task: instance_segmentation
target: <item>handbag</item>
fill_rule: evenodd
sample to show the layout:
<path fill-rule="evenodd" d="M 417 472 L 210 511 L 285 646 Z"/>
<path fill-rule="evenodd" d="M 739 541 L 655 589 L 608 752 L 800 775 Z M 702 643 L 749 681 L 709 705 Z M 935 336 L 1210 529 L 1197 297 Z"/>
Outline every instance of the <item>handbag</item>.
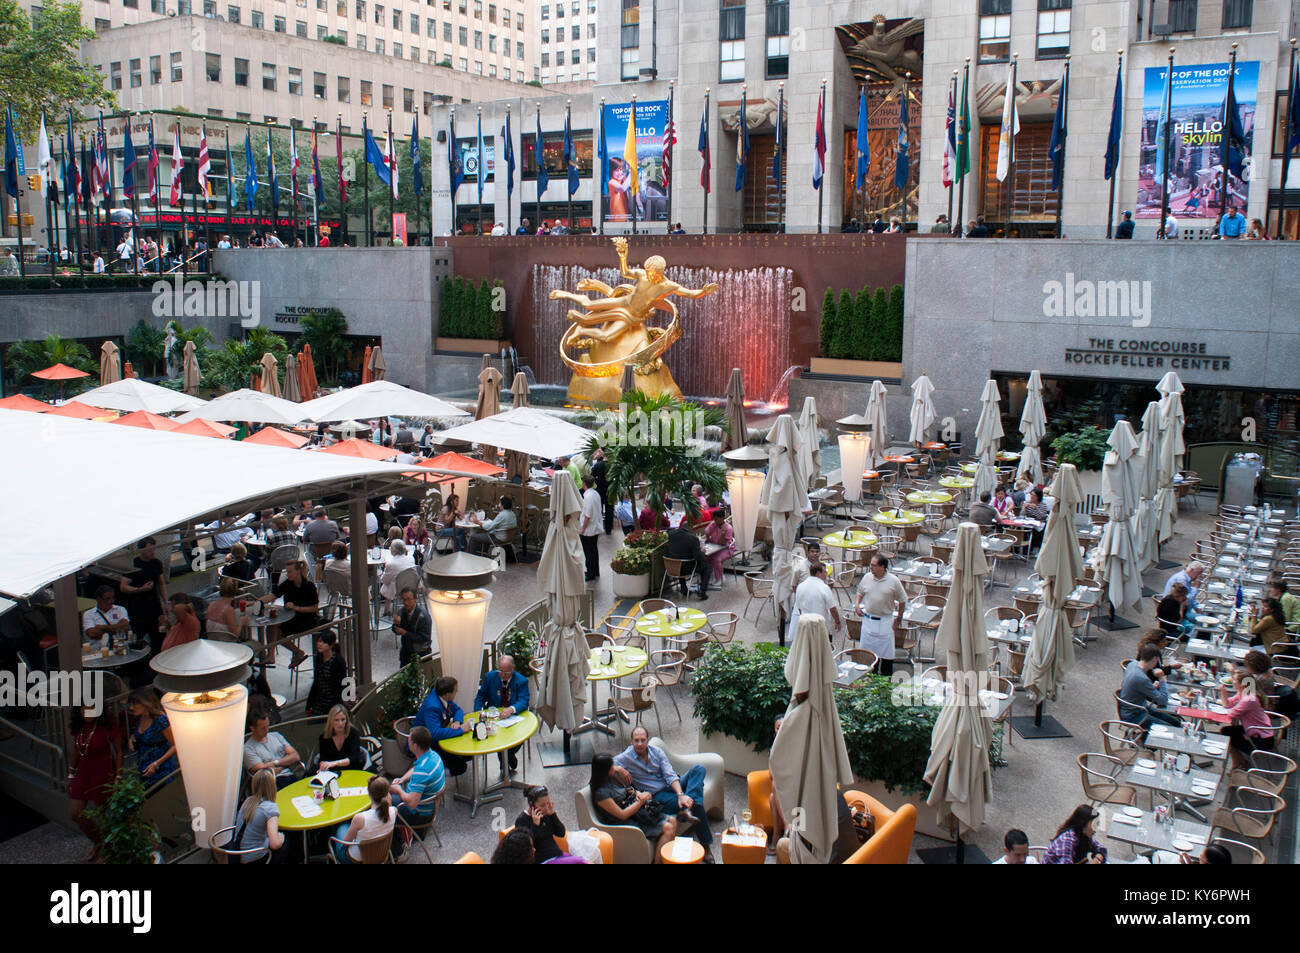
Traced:
<path fill-rule="evenodd" d="M 873 814 L 865 808 L 856 806 L 851 809 L 850 818 L 854 832 L 857 836 L 859 843 L 865 843 L 876 833 L 876 822 Z"/>
<path fill-rule="evenodd" d="M 637 813 L 651 823 L 657 823 L 663 815 L 663 809 L 660 803 L 652 799 L 645 802 Z M 630 787 L 623 789 L 617 801 L 619 807 L 624 808 L 631 806 L 637 799 L 636 790 Z"/>

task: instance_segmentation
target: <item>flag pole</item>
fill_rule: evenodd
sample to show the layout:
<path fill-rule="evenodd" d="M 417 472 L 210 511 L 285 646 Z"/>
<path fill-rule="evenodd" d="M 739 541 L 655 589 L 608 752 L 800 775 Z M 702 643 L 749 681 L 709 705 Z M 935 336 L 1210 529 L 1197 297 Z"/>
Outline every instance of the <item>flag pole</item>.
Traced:
<path fill-rule="evenodd" d="M 421 211 L 422 201 L 422 196 L 415 195 L 415 209 L 416 225 L 415 238 L 417 247 L 422 221 Z M 420 154 L 420 139 L 418 125 L 418 109 L 413 115 L 413 140 L 412 144 L 418 157 Z M 414 190 L 414 167 L 411 186 Z M 507 201 L 507 213 L 509 218 L 509 201 Z M 432 161 L 432 149 L 431 151 L 431 163 Z M 506 231 L 509 233 L 509 226 Z"/>
<path fill-rule="evenodd" d="M 780 145 L 780 154 L 775 169 L 777 181 L 778 215 L 778 233 L 785 233 L 784 182 L 784 173 L 785 155 L 788 145 L 785 140 L 784 119 L 784 82 L 780 82 L 778 89 L 779 95 L 776 137 Z"/>
<path fill-rule="evenodd" d="M 291 245 L 298 240 L 298 207 L 297 174 L 295 168 L 297 151 L 296 146 L 296 128 L 291 117 L 289 125 L 291 140 L 290 159 L 291 181 L 291 198 L 292 238 Z"/>
<path fill-rule="evenodd" d="M 905 226 L 906 219 L 907 186 L 910 181 L 910 160 L 908 166 L 908 177 L 901 190 L 900 205 L 900 226 Z M 900 127 L 901 125 L 901 112 L 907 105 L 907 98 L 909 93 L 910 71 L 904 70 L 904 81 L 900 98 Z M 895 164 L 898 159 L 896 145 L 896 151 Z M 910 128 L 907 132 L 910 140 Z M 919 213 L 918 215 L 918 231 L 919 229 Z M 906 151 L 910 152 L 910 141 L 909 147 Z"/>
<path fill-rule="evenodd" d="M 18 236 L 17 254 L 20 276 L 25 277 L 25 268 L 23 256 L 23 240 L 21 203 L 22 183 L 16 172 L 13 172 L 17 188 L 14 198 Z M 12 107 L 6 102 L 6 123 L 13 134 L 17 150 L 23 149 L 14 123 Z M 6 169 L 6 175 L 12 170 Z"/>
<path fill-rule="evenodd" d="M 184 181 L 183 170 L 180 179 L 180 209 L 181 213 L 180 254 L 182 273 L 182 282 L 186 281 L 188 267 L 186 251 L 186 227 L 184 197 Z M 176 143 L 180 143 L 181 127 L 179 118 L 176 122 Z M 173 177 L 178 173 L 173 168 Z M 182 152 L 182 171 L 183 169 L 183 150 Z"/>
<path fill-rule="evenodd" d="M 478 106 L 477 111 L 476 156 L 478 161 L 477 176 L 477 236 L 484 234 L 482 230 L 483 218 L 482 214 L 483 208 L 482 195 L 486 177 L 486 155 L 478 149 L 482 141 L 481 119 L 482 115 L 482 107 Z"/>
<path fill-rule="evenodd" d="M 138 157 L 131 168 L 132 181 L 131 200 L 132 222 L 132 253 L 134 264 L 134 273 L 138 278 L 140 257 L 139 246 L 139 223 L 137 203 L 138 181 L 137 168 L 138 164 Z M 125 137 L 132 137 L 130 115 L 128 111 L 124 117 Z M 132 151 L 134 154 L 134 145 L 132 141 Z"/>
<path fill-rule="evenodd" d="M 669 138 L 665 144 L 669 158 L 669 179 L 666 189 L 666 218 L 665 229 L 666 233 L 671 233 L 673 224 L 672 207 L 672 183 L 673 151 L 672 146 L 675 85 L 674 80 L 669 80 L 669 92 L 667 122 L 665 129 L 665 135 Z"/>
<path fill-rule="evenodd" d="M 1115 166 L 1111 171 L 1111 177 L 1108 202 L 1106 239 L 1112 238 L 1113 226 L 1113 217 L 1116 186 L 1119 170 L 1119 152 L 1117 148 Z M 1123 49 L 1118 50 L 1117 59 L 1118 73 L 1122 73 Z"/>
<path fill-rule="evenodd" d="M 536 108 L 534 142 L 534 161 L 538 170 L 544 169 L 545 159 L 543 142 L 537 139 L 540 132 L 540 101 L 536 101 Z M 542 190 L 535 185 L 536 200 L 535 205 L 535 212 L 536 220 L 534 224 L 535 233 L 541 229 L 542 225 L 541 209 L 542 199 Z M 479 175 L 483 174 L 481 169 Z"/>
<path fill-rule="evenodd" d="M 112 219 L 111 214 L 113 206 L 113 164 L 107 141 L 107 136 L 105 132 L 104 141 L 104 149 L 108 172 L 106 185 L 107 189 L 104 199 L 104 216 L 109 235 L 112 236 Z M 102 113 L 100 119 L 102 125 Z"/>
<path fill-rule="evenodd" d="M 67 220 L 65 231 L 70 233 L 70 244 L 73 246 L 77 261 L 79 274 L 84 276 L 84 256 L 81 244 L 79 196 L 75 194 L 75 177 L 69 174 L 65 179 L 65 217 L 67 213 L 67 201 L 71 199 L 72 209 L 72 218 Z M 64 154 L 72 159 L 70 167 L 75 167 L 75 152 L 71 152 L 65 137 L 63 137 Z"/>
<path fill-rule="evenodd" d="M 313 153 L 313 164 L 311 174 L 313 178 L 312 196 L 313 200 L 313 209 L 312 220 L 313 236 L 312 247 L 319 247 L 319 204 L 316 197 L 318 192 L 322 190 L 323 186 L 316 171 L 319 167 L 319 137 L 317 129 L 317 115 L 313 113 L 312 139 Z"/>
<path fill-rule="evenodd" d="M 573 231 L 573 205 L 572 192 L 568 190 L 568 181 L 569 169 L 568 164 L 570 159 L 566 158 L 566 179 L 567 209 L 566 214 L 567 218 L 566 229 L 571 235 Z M 571 99 L 566 101 L 566 127 L 569 131 L 570 149 L 572 150 Z"/>
<path fill-rule="evenodd" d="M 340 188 L 340 221 L 343 235 L 339 239 L 340 245 L 345 244 L 348 236 L 348 221 L 346 195 L 346 188 Z M 337 113 L 336 118 L 336 159 L 342 159 L 341 113 Z M 341 166 L 336 170 L 339 183 L 343 183 L 343 170 Z M 317 239 L 319 245 L 319 233 Z"/>
<path fill-rule="evenodd" d="M 602 237 L 605 232 L 605 209 L 606 171 L 602 161 L 599 168 L 594 168 L 593 180 L 598 182 L 593 197 L 593 208 L 599 212 L 599 233 Z M 601 96 L 600 103 L 599 128 L 599 138 L 596 144 L 596 156 L 605 156 L 607 152 L 607 146 L 605 140 L 604 117 L 605 98 Z"/>
<path fill-rule="evenodd" d="M 1226 105 L 1230 102 L 1235 102 L 1235 70 L 1238 45 L 1235 41 L 1231 46 L 1228 85 L 1228 93 L 1225 99 L 1225 125 L 1220 152 L 1222 171 L 1222 188 L 1220 192 L 1220 210 L 1225 216 L 1228 205 L 1228 197 L 1230 193 L 1229 164 L 1230 135 L 1228 122 L 1229 118 L 1226 114 Z"/>
<path fill-rule="evenodd" d="M 198 168 L 196 163 L 196 187 L 193 193 L 192 205 L 193 213 L 192 217 L 196 233 L 199 222 L 198 215 L 198 198 L 201 190 L 198 181 Z M 206 182 L 202 191 L 206 192 Z M 207 204 L 205 194 L 205 214 Z M 205 136 L 205 130 L 200 134 Z M 182 205 L 183 203 L 183 192 L 182 194 Z M 197 233 L 195 239 L 197 242 Z"/>
<path fill-rule="evenodd" d="M 1061 147 L 1061 153 L 1060 166 L 1061 170 L 1056 213 L 1056 238 L 1061 239 L 1062 233 L 1063 198 L 1065 184 L 1066 152 L 1065 139 L 1062 140 Z M 1070 56 L 1066 55 L 1065 59 L 1062 84 L 1060 95 L 1065 101 L 1062 110 L 1063 121 L 1062 122 L 1063 130 L 1068 130 L 1068 97 L 1070 65 Z"/>
<path fill-rule="evenodd" d="M 635 185 L 630 194 L 630 202 L 632 221 L 632 234 L 637 235 L 637 219 L 636 194 L 639 189 L 639 178 L 637 174 L 639 165 L 638 156 L 633 156 L 634 167 L 630 172 Z M 636 142 L 635 128 L 636 114 L 636 96 L 634 92 L 631 97 L 631 109 L 628 121 L 632 131 L 633 142 Z"/>
<path fill-rule="evenodd" d="M 161 190 L 156 174 L 152 183 L 155 205 L 155 224 L 156 240 L 158 245 L 157 264 L 158 274 L 163 274 L 162 260 L 163 236 L 161 222 L 160 200 Z M 157 147 L 155 133 L 154 119 L 151 112 L 150 119 L 150 139 L 152 152 L 156 152 Z M 159 162 L 159 172 L 161 167 Z"/>
<path fill-rule="evenodd" d="M 455 168 L 449 164 L 449 186 L 452 226 L 450 230 L 451 234 L 455 235 L 459 233 L 459 225 L 457 215 L 457 198 L 458 186 L 455 180 Z M 449 130 L 448 134 L 450 154 L 460 157 L 459 148 L 455 134 L 455 110 L 453 107 L 449 112 Z"/>
<path fill-rule="evenodd" d="M 391 165 L 389 171 L 390 227 L 390 246 L 395 244 L 396 235 L 395 222 L 396 211 L 395 206 L 396 201 L 395 188 L 395 172 L 397 163 L 396 146 L 392 131 L 392 112 L 390 108 L 387 112 L 387 123 L 388 153 L 387 160 Z"/>
<path fill-rule="evenodd" d="M 363 213 L 365 221 L 365 228 L 366 246 L 371 247 L 373 243 L 372 225 L 368 194 L 368 171 L 369 167 L 368 144 L 365 140 L 364 132 L 368 130 L 367 115 L 363 113 L 363 200 Z"/>
<path fill-rule="evenodd" d="M 824 194 L 825 186 L 826 169 L 823 166 L 822 175 L 822 180 L 818 188 L 818 206 L 817 231 L 819 235 L 822 233 L 823 221 Z M 819 102 L 819 115 L 823 116 L 824 123 L 824 106 L 827 80 L 823 78 L 820 85 Z"/>
<path fill-rule="evenodd" d="M 90 173 L 86 166 L 84 134 L 78 133 L 80 143 L 81 167 L 83 186 L 77 198 L 78 202 L 85 211 L 88 252 L 93 254 L 97 252 L 98 231 L 97 222 L 93 215 L 89 200 L 91 181 L 88 177 Z"/>
<path fill-rule="evenodd" d="M 949 180 L 947 202 L 947 218 L 950 234 L 953 226 L 953 206 L 955 177 L 957 158 L 954 150 Z M 959 71 L 954 69 L 951 81 L 951 97 L 953 104 L 953 127 L 954 145 L 958 127 L 960 120 L 957 99 L 957 80 Z M 919 229 L 919 216 L 918 218 L 918 231 Z"/>
<path fill-rule="evenodd" d="M 233 231 L 233 184 L 234 180 L 232 155 L 230 150 L 229 125 L 223 127 L 225 139 L 226 169 L 227 173 L 226 204 L 226 222 L 227 236 Z"/>
<path fill-rule="evenodd" d="M 1161 216 L 1158 230 L 1162 238 L 1169 211 L 1169 199 L 1168 178 L 1169 160 L 1171 145 L 1172 105 L 1172 73 L 1174 66 L 1175 47 L 1171 47 L 1169 51 L 1166 84 L 1166 100 L 1163 114 L 1166 119 L 1163 134 L 1163 146 L 1161 190 L 1162 195 L 1161 206 Z"/>
<path fill-rule="evenodd" d="M 970 131 L 963 126 L 968 97 L 968 86 L 970 66 L 970 57 L 965 57 L 962 87 L 962 102 L 956 107 L 958 128 L 958 134 L 962 139 L 968 156 L 970 147 L 969 138 Z M 954 229 L 954 233 L 959 237 L 964 236 L 964 198 L 966 173 L 964 168 L 958 186 L 957 219 L 954 223 L 950 218 L 950 224 Z"/>
<path fill-rule="evenodd" d="M 1285 139 L 1283 160 L 1281 172 L 1281 182 L 1278 211 L 1279 215 L 1275 239 L 1282 240 L 1286 202 L 1285 198 L 1290 160 L 1292 151 L 1291 144 L 1292 140 L 1300 131 L 1294 127 L 1289 117 L 1295 115 L 1294 103 L 1297 92 L 1295 80 L 1297 38 L 1290 38 L 1291 51 L 1290 56 L 1289 77 L 1288 110 L 1289 116 L 1284 128 Z"/>
<path fill-rule="evenodd" d="M 1011 219 L 1013 215 L 1016 174 L 1015 154 L 1016 150 L 1016 139 L 1015 128 L 1018 117 L 1018 107 L 1013 98 L 1011 106 L 1011 123 L 1009 139 L 1008 186 L 1006 190 L 1006 211 L 1003 230 L 1003 239 L 1010 238 Z M 1012 53 L 1012 72 L 1011 93 L 1013 97 L 1018 95 L 1017 87 L 1018 79 L 1018 53 Z"/>
<path fill-rule="evenodd" d="M 513 175 L 507 168 L 507 173 L 510 177 L 508 182 L 507 197 L 507 210 L 506 237 L 514 234 L 512 211 Z M 507 113 L 505 131 L 506 142 L 502 144 L 503 153 L 508 146 L 513 155 L 513 144 L 511 140 L 513 135 L 511 119 L 511 103 L 507 101 L 506 106 Z M 522 182 L 521 184 L 521 198 L 522 196 Z"/>
<path fill-rule="evenodd" d="M 708 140 L 711 131 L 709 119 L 710 89 L 706 86 L 704 106 L 704 115 L 706 144 L 711 158 L 711 145 Z M 708 224 L 709 190 L 706 183 L 704 187 L 703 206 L 703 234 L 708 234 Z"/>

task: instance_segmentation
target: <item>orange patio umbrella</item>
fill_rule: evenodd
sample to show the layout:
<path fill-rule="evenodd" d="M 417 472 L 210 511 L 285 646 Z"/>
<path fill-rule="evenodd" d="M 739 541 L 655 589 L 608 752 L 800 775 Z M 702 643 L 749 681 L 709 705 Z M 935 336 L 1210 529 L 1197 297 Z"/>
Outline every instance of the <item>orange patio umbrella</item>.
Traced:
<path fill-rule="evenodd" d="M 123 373 L 123 379 L 128 379 L 133 378 L 136 376 L 134 372 L 133 367 L 130 361 L 126 361 L 124 366 Z"/>
<path fill-rule="evenodd" d="M 300 366 L 304 375 L 304 385 L 303 396 L 304 400 L 315 398 L 316 391 L 319 386 L 314 366 L 314 361 L 310 344 L 305 343 L 300 358 Z"/>
<path fill-rule="evenodd" d="M 235 428 L 219 422 L 210 421 L 202 418 L 195 418 L 185 423 L 175 426 L 172 432 L 223 439 L 227 439 L 236 432 Z"/>
<path fill-rule="evenodd" d="M 467 456 L 454 452 L 447 452 L 437 456 L 419 461 L 416 466 L 439 468 L 484 476 L 496 477 L 503 475 L 505 471 L 502 467 L 493 465 L 477 458 Z"/>
<path fill-rule="evenodd" d="M 138 410 L 120 417 L 109 423 L 136 427 L 158 431 L 173 431 L 176 426 L 175 422 L 168 418 L 142 410 Z"/>
<path fill-rule="evenodd" d="M 324 453 L 357 457 L 374 460 L 392 460 L 399 452 L 392 448 L 384 448 L 373 443 L 355 438 L 350 438 L 317 451 Z"/>
<path fill-rule="evenodd" d="M 371 374 L 371 356 L 372 350 L 370 346 L 366 346 L 363 357 L 362 375 L 361 384 L 369 383 L 372 379 Z"/>
<path fill-rule="evenodd" d="M 61 399 L 63 382 L 88 377 L 88 373 L 61 363 L 56 364 L 36 372 L 32 372 L 32 376 L 47 381 L 57 382 L 59 398 Z"/>
<path fill-rule="evenodd" d="M 34 399 L 23 394 L 16 394 L 0 400 L 0 408 L 16 410 L 23 410 L 39 413 L 48 412 L 53 406 L 45 402 Z"/>
<path fill-rule="evenodd" d="M 307 437 L 288 431 L 280 430 L 273 427 L 266 427 L 245 439 L 242 443 L 293 449 L 300 448 L 310 442 Z"/>
<path fill-rule="evenodd" d="M 113 418 L 116 412 L 90 406 L 75 400 L 70 400 L 48 412 L 49 416 L 91 420 Z"/>

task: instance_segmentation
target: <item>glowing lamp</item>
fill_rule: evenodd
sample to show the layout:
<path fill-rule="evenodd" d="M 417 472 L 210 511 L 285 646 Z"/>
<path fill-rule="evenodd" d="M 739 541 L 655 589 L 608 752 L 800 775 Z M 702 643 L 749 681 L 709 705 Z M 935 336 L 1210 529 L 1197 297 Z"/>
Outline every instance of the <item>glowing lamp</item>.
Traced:
<path fill-rule="evenodd" d="M 841 459 L 841 474 L 845 500 L 851 503 L 857 502 L 861 498 L 863 474 L 868 462 L 871 446 L 871 437 L 872 423 L 863 415 L 853 415 L 835 421 L 841 432 L 838 437 Z"/>
<path fill-rule="evenodd" d="M 767 451 L 763 448 L 752 444 L 722 454 L 723 459 L 728 469 L 727 478 L 736 548 L 741 557 L 740 564 L 747 565 L 749 552 L 753 549 L 760 496 L 765 478 L 763 468 L 767 463 Z"/>
<path fill-rule="evenodd" d="M 161 652 L 149 664 L 157 674 L 153 685 L 164 693 L 161 702 L 171 725 L 196 842 L 206 848 L 209 834 L 232 824 L 237 805 L 247 711 L 248 692 L 242 683 L 248 678 L 252 649 L 246 645 L 201 639 Z"/>
<path fill-rule="evenodd" d="M 443 674 L 455 678 L 462 693 L 477 691 L 482 668 L 485 622 L 492 595 L 485 587 L 492 582 L 496 561 L 464 552 L 458 552 L 424 562 L 424 572 L 427 589 L 427 604 L 438 640 Z"/>

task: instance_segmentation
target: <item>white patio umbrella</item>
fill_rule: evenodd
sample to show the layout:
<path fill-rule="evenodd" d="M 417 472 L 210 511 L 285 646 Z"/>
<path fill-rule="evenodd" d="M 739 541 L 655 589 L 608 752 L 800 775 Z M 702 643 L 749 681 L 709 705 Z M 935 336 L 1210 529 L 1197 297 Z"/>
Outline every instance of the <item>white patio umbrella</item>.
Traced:
<path fill-rule="evenodd" d="M 778 617 L 790 618 L 792 605 L 793 587 L 793 550 L 804 511 L 809 508 L 806 484 L 799 473 L 795 445 L 797 437 L 793 419 L 787 414 L 781 414 L 768 434 L 768 473 L 759 497 L 759 505 L 767 507 L 773 538 L 772 566 L 774 601 L 779 608 Z"/>
<path fill-rule="evenodd" d="M 1142 429 L 1138 436 L 1139 449 L 1134 459 L 1139 495 L 1138 506 L 1133 518 L 1134 527 L 1133 531 L 1137 563 L 1143 573 L 1157 562 L 1159 545 L 1158 535 L 1159 525 L 1156 500 L 1158 493 L 1158 439 L 1159 404 L 1155 400 L 1148 403 L 1142 418 Z"/>
<path fill-rule="evenodd" d="M 205 404 L 200 411 L 192 411 L 178 419 L 183 423 L 198 417 L 205 419 L 226 422 L 239 422 L 277 424 L 284 426 L 291 426 L 304 420 L 300 409 L 305 405 L 296 404 L 283 398 L 247 388 L 242 388 L 223 395 Z"/>
<path fill-rule="evenodd" d="M 889 429 L 886 403 L 887 393 L 886 386 L 877 378 L 872 384 L 864 415 L 872 425 L 868 463 L 871 469 L 876 469 L 883 460 L 883 452 L 887 444 Z"/>
<path fill-rule="evenodd" d="M 299 407 L 305 419 L 317 422 L 330 422 L 346 420 L 364 420 L 392 416 L 408 420 L 421 418 L 468 417 L 468 412 L 438 398 L 387 380 L 377 380 L 320 397 L 304 403 Z"/>
<path fill-rule="evenodd" d="M 770 763 L 774 789 L 782 805 L 802 810 L 802 831 L 791 831 L 791 863 L 825 864 L 831 858 L 838 832 L 838 785 L 851 783 L 853 775 L 834 698 L 833 681 L 836 673 L 825 619 L 817 614 L 801 615 L 785 667 L 785 679 L 791 687 L 791 702 L 771 750 Z"/>
<path fill-rule="evenodd" d="M 1039 445 L 1046 432 L 1046 421 L 1042 398 L 1042 381 L 1039 371 L 1035 369 L 1031 372 L 1027 386 L 1027 395 L 1020 422 L 1020 429 L 1023 445 L 1017 471 L 1017 476 L 1028 476 L 1032 483 L 1039 486 L 1043 481 L 1043 473 Z"/>
<path fill-rule="evenodd" d="M 1106 583 L 1107 598 L 1116 610 L 1135 606 L 1141 597 L 1141 583 L 1140 568 L 1137 564 L 1137 548 L 1132 537 L 1132 518 L 1137 509 L 1139 496 L 1133 460 L 1139 445 L 1128 420 L 1119 420 L 1107 441 L 1111 449 L 1106 455 L 1102 472 L 1102 501 L 1109 516 L 1096 552 L 1097 577 Z"/>
<path fill-rule="evenodd" d="M 207 402 L 201 399 L 131 377 L 113 382 L 78 395 L 77 400 L 91 406 L 126 412 L 142 410 L 158 415 L 197 410 L 206 406 Z"/>
<path fill-rule="evenodd" d="M 1049 491 L 1057 500 L 1049 516 L 1035 570 L 1043 580 L 1040 609 L 1022 674 L 1022 684 L 1030 698 L 1038 707 L 1032 723 L 1041 730 L 1043 726 L 1042 707 L 1044 700 L 1055 700 L 1066 671 L 1074 664 L 1072 633 L 1064 606 L 1084 567 L 1073 519 L 1075 508 L 1083 497 L 1076 467 L 1072 464 L 1062 464 Z M 1018 719 L 1015 725 L 1023 737 L 1027 735 Z"/>
<path fill-rule="evenodd" d="M 587 445 L 592 433 L 556 415 L 531 407 L 509 409 L 498 414 L 459 425 L 442 432 L 441 438 L 485 444 L 549 459 L 578 452 Z"/>
<path fill-rule="evenodd" d="M 913 400 L 910 412 L 910 423 L 909 442 L 919 445 L 927 441 L 926 432 L 936 419 L 936 413 L 931 399 L 934 391 L 933 385 L 927 375 L 923 374 L 912 384 Z M 881 445 L 885 442 L 882 436 Z"/>
<path fill-rule="evenodd" d="M 800 471 L 805 479 L 805 486 L 810 487 L 821 473 L 820 426 L 820 417 L 817 410 L 815 398 L 810 395 L 805 398 L 797 425 L 798 444 L 797 448 Z"/>
<path fill-rule="evenodd" d="M 537 708 L 538 715 L 548 726 L 570 732 L 582 722 L 588 692 L 589 656 L 583 631 L 578 618 L 585 589 L 583 556 L 579 538 L 579 518 L 582 508 L 575 484 L 569 478 L 553 481 L 550 503 L 550 519 L 543 551 L 538 566 L 538 586 L 546 596 L 548 616 L 540 634 L 548 649 L 541 677 L 540 702 Z"/>
<path fill-rule="evenodd" d="M 1185 421 L 1181 398 L 1184 388 L 1177 374 L 1171 371 L 1162 378 L 1157 387 L 1162 396 L 1159 405 L 1160 414 L 1159 418 L 1158 479 L 1157 505 L 1159 526 L 1159 541 L 1163 544 L 1172 537 L 1177 515 L 1176 496 L 1173 489 L 1173 476 L 1182 469 L 1185 450 L 1183 432 Z"/>
<path fill-rule="evenodd" d="M 998 442 L 1004 435 L 1000 414 L 1000 399 L 996 382 L 991 379 L 986 382 L 981 398 L 981 411 L 975 431 L 978 463 L 972 490 L 972 500 L 979 500 L 984 492 L 992 492 L 997 484 L 996 457 Z"/>
<path fill-rule="evenodd" d="M 932 730 L 931 751 L 923 779 L 932 786 L 926 802 L 957 828 L 959 861 L 961 856 L 961 837 L 984 824 L 985 808 L 993 795 L 989 748 L 993 733 L 991 721 L 978 692 L 988 665 L 988 642 L 984 619 L 984 580 L 990 570 L 981 546 L 979 527 L 971 522 L 959 525 L 952 560 L 953 580 L 948 603 L 936 636 L 936 648 L 943 653 L 951 688 Z"/>

